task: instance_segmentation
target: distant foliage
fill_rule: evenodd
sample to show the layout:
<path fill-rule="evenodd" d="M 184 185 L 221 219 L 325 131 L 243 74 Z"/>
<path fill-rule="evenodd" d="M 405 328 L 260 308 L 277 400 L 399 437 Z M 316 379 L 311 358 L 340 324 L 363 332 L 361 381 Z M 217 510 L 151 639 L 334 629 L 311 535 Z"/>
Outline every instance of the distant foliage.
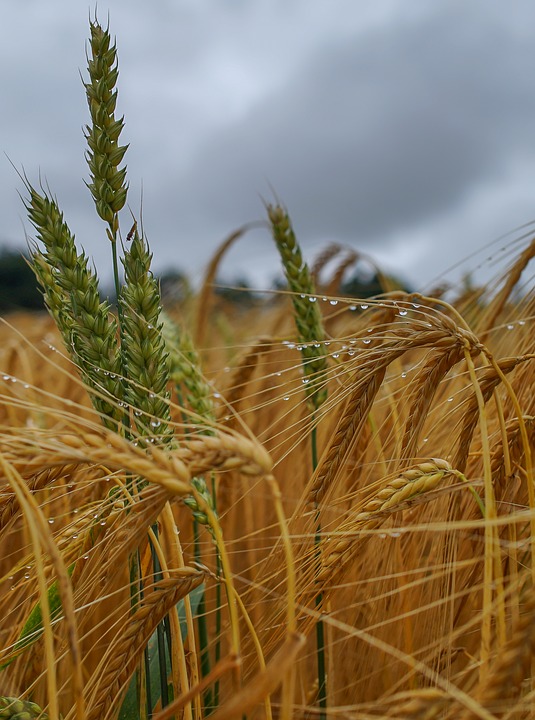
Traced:
<path fill-rule="evenodd" d="M 0 312 L 8 312 L 20 309 L 40 310 L 44 309 L 43 298 L 36 286 L 35 277 L 27 262 L 25 255 L 19 251 L 3 248 L 0 252 Z"/>

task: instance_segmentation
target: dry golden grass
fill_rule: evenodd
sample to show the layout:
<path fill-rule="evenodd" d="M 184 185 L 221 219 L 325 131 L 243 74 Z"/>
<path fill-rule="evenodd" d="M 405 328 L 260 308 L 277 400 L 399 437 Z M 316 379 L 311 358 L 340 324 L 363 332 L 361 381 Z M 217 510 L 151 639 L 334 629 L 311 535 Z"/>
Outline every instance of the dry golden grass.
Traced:
<path fill-rule="evenodd" d="M 0 458 L 3 478 L 0 496 L 2 643 L 2 695 L 29 699 L 66 718 L 116 718 L 130 677 L 158 623 L 170 612 L 175 657 L 169 679 L 180 717 L 204 717 L 198 631 L 189 597 L 194 585 L 204 582 L 210 653 L 215 663 L 216 587 L 223 585 L 220 663 L 212 668 L 220 683 L 219 719 L 242 715 L 304 717 L 317 713 L 316 651 L 312 631 L 321 616 L 326 629 L 327 715 L 335 717 L 458 718 L 532 718 L 533 600 L 535 503 L 532 457 L 535 436 L 533 380 L 534 343 L 531 294 L 512 301 L 509 294 L 477 295 L 478 315 L 463 297 L 463 313 L 477 319 L 469 327 L 454 307 L 436 299 L 399 293 L 361 302 L 335 297 L 317 298 L 325 319 L 328 398 L 313 416 L 304 391 L 300 351 L 284 294 L 245 314 L 229 346 L 219 338 L 216 306 L 205 332 L 212 345 L 200 348 L 205 376 L 213 390 L 217 422 L 210 434 L 196 434 L 195 420 L 171 397 L 171 423 L 180 437 L 188 425 L 193 433 L 169 449 L 139 445 L 103 427 L 47 316 L 12 316 L 1 328 Z M 195 493 L 192 477 L 214 473 L 220 526 L 209 507 L 204 508 L 212 524 L 201 535 L 202 565 L 195 565 L 191 515 L 180 499 Z M 25 650 L 20 635 L 38 600 L 44 615 L 39 636 Z M 129 559 L 137 549 L 144 579 L 144 594 L 132 605 Z M 43 601 L 55 580 L 62 607 L 47 616 Z M 313 424 L 317 425 L 318 465 L 312 468 L 309 443 Z M 164 577 L 157 579 L 148 538 L 156 549 Z M 224 553 L 224 566 L 217 566 L 213 539 Z M 180 597 L 186 597 L 182 621 L 175 612 Z M 259 315 L 265 333 L 258 337 Z M 188 630 L 180 641 L 180 623 Z"/>

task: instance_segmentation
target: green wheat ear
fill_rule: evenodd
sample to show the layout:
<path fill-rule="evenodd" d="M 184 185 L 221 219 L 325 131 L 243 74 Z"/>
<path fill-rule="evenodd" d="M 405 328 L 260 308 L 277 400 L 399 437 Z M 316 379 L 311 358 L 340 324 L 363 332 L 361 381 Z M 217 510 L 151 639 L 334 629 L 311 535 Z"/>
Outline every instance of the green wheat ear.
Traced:
<path fill-rule="evenodd" d="M 200 358 L 188 331 L 173 321 L 167 314 L 162 313 L 163 326 L 162 331 L 169 354 L 170 376 L 176 387 L 179 394 L 190 408 L 197 416 L 191 420 L 205 434 L 212 434 L 211 425 L 215 423 L 215 414 L 212 388 L 202 375 Z M 205 429 L 201 429 L 205 421 L 207 421 Z"/>
<path fill-rule="evenodd" d="M 132 243 L 123 260 L 125 279 L 119 298 L 121 313 L 122 347 L 125 376 L 129 379 L 125 388 L 125 401 L 134 408 L 134 421 L 140 435 L 158 436 L 160 442 L 169 442 L 173 435 L 169 405 L 170 395 L 167 389 L 169 378 L 169 362 L 162 331 L 160 296 L 159 286 L 150 269 L 152 256 L 144 239 L 134 226 Z"/>
<path fill-rule="evenodd" d="M 104 424 L 116 430 L 122 419 L 122 412 L 116 401 L 122 395 L 121 366 L 117 336 L 117 325 L 108 303 L 100 300 L 97 275 L 89 268 L 87 256 L 82 252 L 78 254 L 74 237 L 66 224 L 55 200 L 39 193 L 27 182 L 29 198 L 25 205 L 30 220 L 37 232 L 37 238 L 44 247 L 44 251 L 34 247 L 30 262 L 42 290 L 46 304 L 57 325 L 69 353 L 81 372 L 82 378 L 88 387 L 93 405 L 102 416 Z"/>
<path fill-rule="evenodd" d="M 169 354 L 170 379 L 174 384 L 180 398 L 195 414 L 191 419 L 192 424 L 196 426 L 200 434 L 211 435 L 213 431 L 212 427 L 215 423 L 215 415 L 212 394 L 212 389 L 205 379 L 202 373 L 200 359 L 191 337 L 187 330 L 177 324 L 164 312 L 162 316 L 163 324 L 162 332 Z M 215 492 L 211 493 L 203 477 L 195 477 L 191 481 L 197 491 L 216 515 Z M 184 504 L 190 508 L 195 519 L 201 524 L 208 525 L 208 519 L 205 512 L 200 509 L 195 498 L 191 496 L 183 500 Z"/>
<path fill-rule="evenodd" d="M 110 240 L 115 241 L 118 228 L 117 214 L 125 205 L 128 189 L 126 181 L 126 168 L 119 168 L 128 147 L 119 145 L 119 137 L 124 125 L 124 118 L 115 119 L 117 96 L 115 88 L 118 76 L 117 55 L 116 46 L 112 43 L 108 29 L 103 29 L 97 21 L 90 23 L 91 38 L 90 42 L 91 56 L 88 60 L 89 83 L 84 83 L 92 122 L 92 126 L 86 126 L 86 138 L 88 143 L 87 160 L 91 175 L 91 182 L 87 184 L 94 199 L 98 215 L 109 224 L 111 232 Z"/>
<path fill-rule="evenodd" d="M 327 377 L 327 354 L 324 342 L 325 336 L 321 315 L 316 298 L 314 284 L 308 267 L 304 261 L 287 212 L 280 206 L 267 205 L 267 210 L 272 229 L 272 233 L 281 258 L 289 288 L 293 293 L 292 300 L 294 308 L 294 315 L 299 341 L 302 346 L 303 365 L 306 384 L 306 395 L 313 410 L 317 410 L 327 397 L 326 383 Z"/>

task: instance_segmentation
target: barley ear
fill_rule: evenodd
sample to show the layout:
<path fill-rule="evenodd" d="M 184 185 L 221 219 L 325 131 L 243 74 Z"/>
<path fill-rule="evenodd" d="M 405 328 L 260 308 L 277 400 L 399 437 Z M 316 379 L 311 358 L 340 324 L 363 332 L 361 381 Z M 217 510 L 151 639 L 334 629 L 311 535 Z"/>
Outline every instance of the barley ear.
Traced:
<path fill-rule="evenodd" d="M 293 293 L 292 299 L 299 342 L 302 346 L 302 355 L 306 386 L 306 395 L 313 410 L 317 410 L 326 399 L 327 362 L 324 342 L 325 338 L 321 315 L 317 302 L 313 281 L 308 267 L 304 261 L 287 212 L 280 206 L 267 205 L 267 210 L 272 229 L 273 236 L 281 258 L 289 288 Z"/>

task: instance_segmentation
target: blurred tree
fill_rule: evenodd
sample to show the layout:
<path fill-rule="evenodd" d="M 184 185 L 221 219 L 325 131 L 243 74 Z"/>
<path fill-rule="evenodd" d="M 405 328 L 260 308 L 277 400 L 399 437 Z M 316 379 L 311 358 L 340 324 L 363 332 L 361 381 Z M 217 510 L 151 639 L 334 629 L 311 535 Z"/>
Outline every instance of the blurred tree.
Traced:
<path fill-rule="evenodd" d="M 8 312 L 21 309 L 36 310 L 44 310 L 44 303 L 43 298 L 38 288 L 35 276 L 27 262 L 27 258 L 22 252 L 3 247 L 0 251 L 0 312 Z"/>

